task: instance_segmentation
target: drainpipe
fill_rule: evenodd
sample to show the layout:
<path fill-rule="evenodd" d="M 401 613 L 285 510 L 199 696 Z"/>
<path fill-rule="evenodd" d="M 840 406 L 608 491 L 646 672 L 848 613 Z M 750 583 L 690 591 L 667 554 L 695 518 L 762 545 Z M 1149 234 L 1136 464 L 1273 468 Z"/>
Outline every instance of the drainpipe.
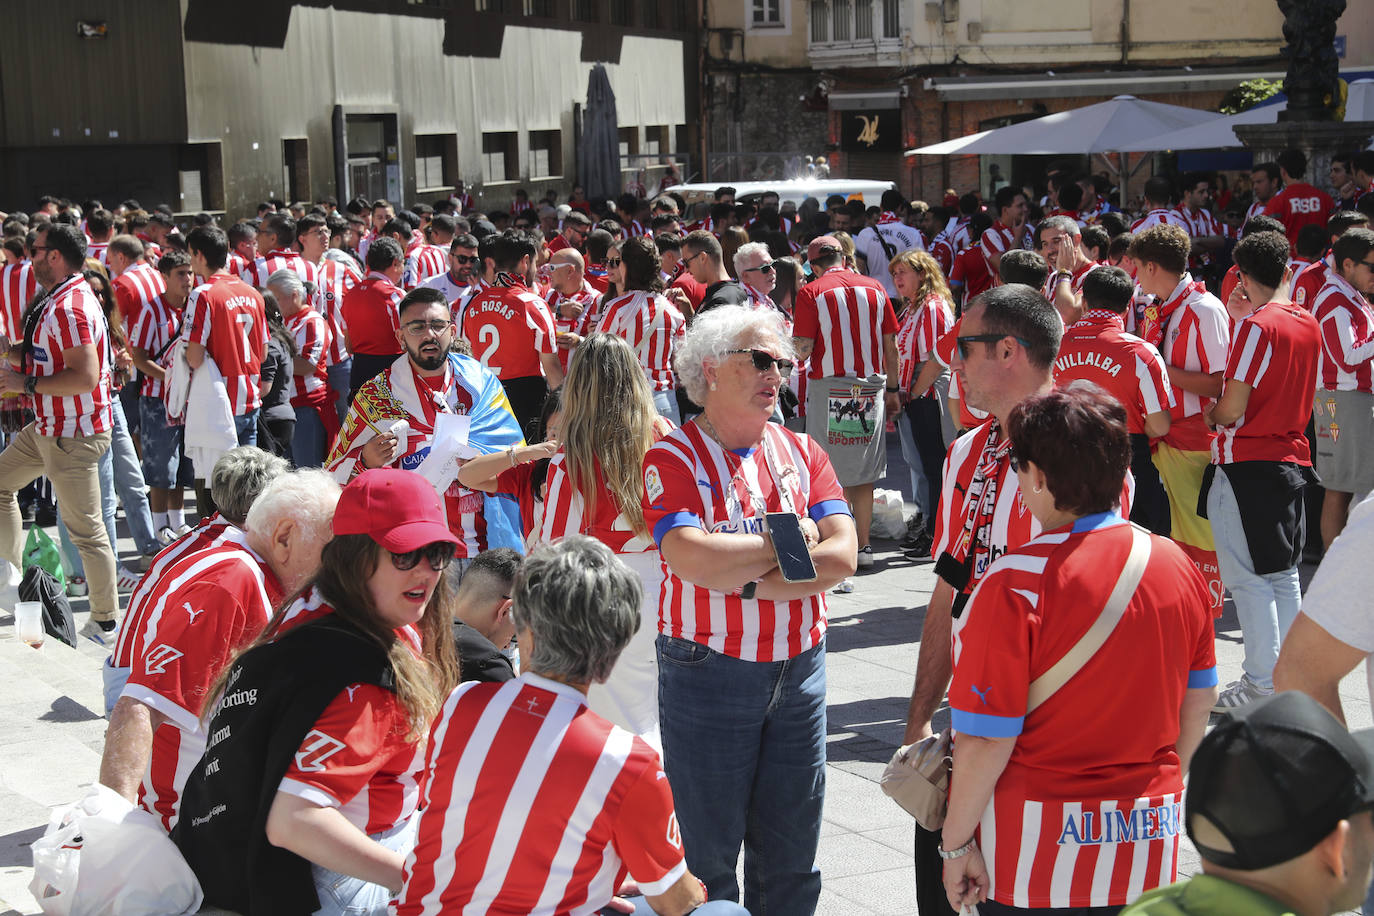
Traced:
<path fill-rule="evenodd" d="M 1122 16 L 1120 27 L 1121 56 L 1120 63 L 1127 66 L 1129 60 L 1130 24 L 1130 0 L 1122 0 Z"/>

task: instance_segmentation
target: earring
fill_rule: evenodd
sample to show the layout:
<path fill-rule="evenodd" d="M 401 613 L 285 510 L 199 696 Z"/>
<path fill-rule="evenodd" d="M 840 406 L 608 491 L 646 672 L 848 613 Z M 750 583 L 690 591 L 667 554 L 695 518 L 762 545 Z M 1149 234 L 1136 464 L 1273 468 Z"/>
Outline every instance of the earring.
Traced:
<path fill-rule="evenodd" d="M 1037 485 L 1031 490 L 1035 494 L 1039 494 L 1043 492 L 1043 486 Z"/>
<path fill-rule="evenodd" d="M 717 383 L 714 381 L 712 381 L 709 386 L 709 390 L 713 391 L 717 390 Z"/>

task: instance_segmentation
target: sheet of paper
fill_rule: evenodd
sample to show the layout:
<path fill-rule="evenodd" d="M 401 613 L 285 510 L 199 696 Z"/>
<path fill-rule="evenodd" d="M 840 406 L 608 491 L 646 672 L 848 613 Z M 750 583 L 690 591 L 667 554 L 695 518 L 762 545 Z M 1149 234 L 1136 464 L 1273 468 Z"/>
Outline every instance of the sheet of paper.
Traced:
<path fill-rule="evenodd" d="M 460 463 L 476 456 L 478 452 L 468 444 L 470 416 L 442 413 L 437 416 L 430 452 L 416 469 L 434 488 L 442 496 L 456 479 Z"/>

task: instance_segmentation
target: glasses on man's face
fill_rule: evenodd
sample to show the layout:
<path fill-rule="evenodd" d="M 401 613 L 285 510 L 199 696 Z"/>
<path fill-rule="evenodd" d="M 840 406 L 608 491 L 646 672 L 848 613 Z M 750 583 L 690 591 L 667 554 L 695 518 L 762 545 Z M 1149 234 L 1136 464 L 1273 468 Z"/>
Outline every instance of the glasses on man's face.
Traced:
<path fill-rule="evenodd" d="M 617 268 L 623 263 L 623 259 L 619 258 L 608 258 L 605 261 L 605 265 L 609 268 Z"/>
<path fill-rule="evenodd" d="M 35 255 L 40 252 L 45 251 L 57 250 L 52 246 L 38 245 L 36 244 L 31 247 L 31 250 Z"/>
<path fill-rule="evenodd" d="M 1365 261 L 1363 260 L 1359 262 L 1363 266 L 1374 272 L 1374 261 Z"/>
<path fill-rule="evenodd" d="M 753 348 L 727 350 L 728 354 L 749 354 L 754 366 L 759 372 L 767 372 L 775 363 L 781 376 L 789 376 L 795 365 L 792 361 L 776 357 L 764 350 Z"/>
<path fill-rule="evenodd" d="M 447 542 L 435 542 L 412 551 L 401 553 L 390 552 L 392 565 L 399 571 L 408 571 L 415 568 L 422 557 L 426 560 L 433 571 L 441 571 L 447 567 L 454 557 L 455 549 L 454 544 Z"/>
<path fill-rule="evenodd" d="M 449 330 L 452 326 L 452 321 L 436 320 L 419 320 L 408 322 L 403 326 L 407 334 L 418 337 L 428 332 L 439 335 Z"/>
<path fill-rule="evenodd" d="M 459 255 L 456 254 L 451 256 L 458 265 L 466 265 L 474 263 L 478 260 L 477 256 Z"/>
<path fill-rule="evenodd" d="M 984 334 L 956 337 L 956 343 L 961 359 L 967 360 L 969 356 L 969 345 L 976 342 L 983 343 L 995 343 L 1007 338 L 1014 339 L 1024 347 L 1029 347 L 1029 342 L 1023 338 L 1003 333 L 988 333 Z"/>
<path fill-rule="evenodd" d="M 755 272 L 770 273 L 775 272 L 776 269 L 773 262 L 769 261 L 754 267 L 745 268 L 742 272 Z"/>

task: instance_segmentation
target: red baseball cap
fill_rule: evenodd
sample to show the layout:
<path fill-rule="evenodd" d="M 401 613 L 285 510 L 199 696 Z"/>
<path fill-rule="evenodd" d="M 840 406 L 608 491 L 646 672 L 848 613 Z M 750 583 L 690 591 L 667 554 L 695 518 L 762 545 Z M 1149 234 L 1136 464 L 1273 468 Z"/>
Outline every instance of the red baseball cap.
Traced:
<path fill-rule="evenodd" d="M 333 534 L 338 535 L 365 534 L 391 553 L 404 553 L 438 542 L 458 543 L 458 539 L 449 528 L 439 496 L 429 482 L 413 471 L 389 468 L 377 468 L 363 471 L 343 488 L 333 518 Z"/>

